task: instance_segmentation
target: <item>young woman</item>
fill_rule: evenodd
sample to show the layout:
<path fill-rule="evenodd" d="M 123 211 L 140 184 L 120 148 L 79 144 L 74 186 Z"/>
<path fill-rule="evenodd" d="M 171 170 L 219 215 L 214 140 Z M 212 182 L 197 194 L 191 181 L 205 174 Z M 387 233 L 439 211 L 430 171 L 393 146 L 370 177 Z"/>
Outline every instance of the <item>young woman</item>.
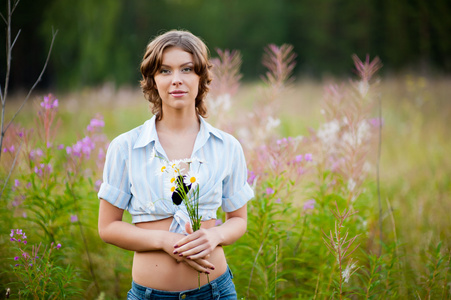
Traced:
<path fill-rule="evenodd" d="M 236 299 L 235 289 L 222 246 L 232 244 L 245 233 L 247 224 L 247 201 L 253 197 L 253 192 L 247 182 L 247 169 L 241 145 L 234 137 L 213 127 L 202 118 L 206 116 L 205 99 L 211 79 L 210 65 L 207 46 L 197 37 L 187 31 L 170 31 L 157 37 L 148 44 L 141 66 L 142 79 L 141 86 L 144 94 L 151 104 L 154 116 L 142 125 L 115 138 L 110 144 L 105 163 L 103 181 L 98 195 L 100 199 L 99 220 L 99 234 L 104 241 L 135 252 L 132 271 L 132 287 L 128 294 L 128 299 Z M 185 204 L 175 205 L 165 184 L 165 175 L 156 175 L 162 166 L 160 158 L 152 158 L 156 155 L 169 161 L 195 158 L 193 162 L 184 166 L 185 172 L 192 168 L 198 171 L 200 181 L 199 213 L 202 217 L 201 229 L 192 232 Z M 216 213 L 220 205 L 226 214 L 226 222 L 215 227 Z M 123 210 L 129 210 L 134 225 L 122 221 Z M 199 288 L 198 275 L 201 271 Z"/>

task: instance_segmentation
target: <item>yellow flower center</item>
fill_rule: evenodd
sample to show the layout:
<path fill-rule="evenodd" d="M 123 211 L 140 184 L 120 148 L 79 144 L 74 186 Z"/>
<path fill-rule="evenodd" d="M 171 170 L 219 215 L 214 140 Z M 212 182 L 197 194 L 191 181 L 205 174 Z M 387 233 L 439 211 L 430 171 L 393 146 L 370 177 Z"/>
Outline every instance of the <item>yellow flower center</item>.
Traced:
<path fill-rule="evenodd" d="M 171 183 L 175 183 L 173 182 L 177 179 L 174 177 L 172 177 L 170 181 Z"/>
<path fill-rule="evenodd" d="M 176 188 L 175 186 L 172 186 L 170 190 L 172 191 L 170 192 L 174 192 Z"/>
<path fill-rule="evenodd" d="M 190 180 L 191 184 L 192 183 L 196 182 L 196 178 L 195 177 L 191 177 Z"/>
<path fill-rule="evenodd" d="M 162 166 L 161 171 L 162 172 L 164 172 L 166 168 L 166 166 Z"/>

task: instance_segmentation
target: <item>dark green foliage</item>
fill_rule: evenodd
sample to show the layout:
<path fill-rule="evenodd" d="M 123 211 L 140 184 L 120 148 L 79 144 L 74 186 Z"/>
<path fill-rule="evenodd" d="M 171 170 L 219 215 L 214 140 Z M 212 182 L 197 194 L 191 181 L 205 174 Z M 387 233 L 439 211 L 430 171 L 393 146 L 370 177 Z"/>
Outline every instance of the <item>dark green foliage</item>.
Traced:
<path fill-rule="evenodd" d="M 368 53 L 372 56 L 378 55 L 384 61 L 385 71 L 397 70 L 410 67 L 433 68 L 447 72 L 451 72 L 451 40 L 447 37 L 451 31 L 451 2 L 444 0 L 429 1 L 423 0 L 408 1 L 374 0 L 334 0 L 312 1 L 286 0 L 282 1 L 266 0 L 229 1 L 215 0 L 209 1 L 203 0 L 127 1 L 101 0 L 97 1 L 81 0 L 74 2 L 51 0 L 44 4 L 34 1 L 19 5 L 13 24 L 13 34 L 21 27 L 22 31 L 15 49 L 11 87 L 27 86 L 35 79 L 45 57 L 52 27 L 59 30 L 49 70 L 44 83 L 66 89 L 79 88 L 88 85 L 97 85 L 106 81 L 136 86 L 140 78 L 139 65 L 147 42 L 156 35 L 170 29 L 186 29 L 203 38 L 213 52 L 215 48 L 240 49 L 244 61 L 242 69 L 246 79 L 255 78 L 264 71 L 260 63 L 263 47 L 270 43 L 278 44 L 287 43 L 293 45 L 298 57 L 297 73 L 303 74 L 318 75 L 328 72 L 341 75 L 353 65 L 350 56 L 354 53 L 362 57 Z M 3 61 L 4 51 L 0 56 Z"/>

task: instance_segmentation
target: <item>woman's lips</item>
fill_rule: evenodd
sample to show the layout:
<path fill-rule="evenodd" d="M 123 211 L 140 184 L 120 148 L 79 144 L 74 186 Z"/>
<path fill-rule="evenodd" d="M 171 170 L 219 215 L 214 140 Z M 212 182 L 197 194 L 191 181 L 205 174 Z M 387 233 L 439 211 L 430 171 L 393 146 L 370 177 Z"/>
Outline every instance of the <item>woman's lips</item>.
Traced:
<path fill-rule="evenodd" d="M 174 97 L 181 97 L 185 95 L 186 94 L 188 93 L 184 91 L 174 91 L 169 93 Z"/>

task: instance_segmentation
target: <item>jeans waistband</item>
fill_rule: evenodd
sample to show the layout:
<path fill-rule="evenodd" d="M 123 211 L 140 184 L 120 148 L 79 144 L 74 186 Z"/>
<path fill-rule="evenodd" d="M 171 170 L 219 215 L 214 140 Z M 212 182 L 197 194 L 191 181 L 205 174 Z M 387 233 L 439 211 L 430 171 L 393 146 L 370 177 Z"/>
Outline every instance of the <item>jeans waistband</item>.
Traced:
<path fill-rule="evenodd" d="M 144 295 L 157 293 L 158 294 L 171 296 L 188 295 L 196 293 L 202 293 L 207 292 L 222 286 L 222 285 L 226 284 L 229 279 L 233 278 L 233 275 L 229 267 L 227 265 L 227 270 L 221 275 L 215 279 L 204 285 L 198 288 L 182 291 L 172 292 L 174 291 L 164 291 L 151 288 L 143 286 L 133 281 L 132 282 L 132 289 L 139 291 L 140 294 Z"/>

